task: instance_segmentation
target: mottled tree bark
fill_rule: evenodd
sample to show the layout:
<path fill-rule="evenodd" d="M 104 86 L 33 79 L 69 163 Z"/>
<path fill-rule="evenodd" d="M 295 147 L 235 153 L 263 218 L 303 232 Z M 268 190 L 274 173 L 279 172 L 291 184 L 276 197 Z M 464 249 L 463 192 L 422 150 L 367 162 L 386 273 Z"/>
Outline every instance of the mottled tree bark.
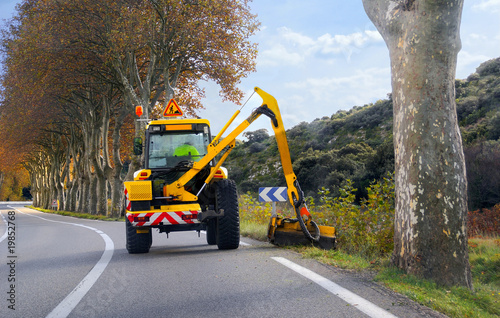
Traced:
<path fill-rule="evenodd" d="M 119 111 L 119 114 L 116 115 L 115 120 L 113 131 L 113 141 L 112 146 L 113 156 L 113 162 L 114 168 L 110 174 L 108 178 L 111 183 L 111 206 L 110 217 L 119 217 L 122 209 L 123 187 L 123 182 L 121 174 L 123 168 L 123 164 L 120 157 L 120 152 L 121 138 L 120 131 L 122 127 L 127 113 L 123 111 Z"/>
<path fill-rule="evenodd" d="M 465 166 L 460 133 L 457 121 L 454 86 L 457 56 L 461 46 L 459 32 L 463 0 L 363 0 L 366 12 L 384 38 L 390 52 L 394 109 L 394 132 L 396 167 L 396 211 L 393 261 L 398 267 L 418 276 L 431 279 L 442 285 L 460 285 L 472 288 L 466 233 L 467 201 Z"/>

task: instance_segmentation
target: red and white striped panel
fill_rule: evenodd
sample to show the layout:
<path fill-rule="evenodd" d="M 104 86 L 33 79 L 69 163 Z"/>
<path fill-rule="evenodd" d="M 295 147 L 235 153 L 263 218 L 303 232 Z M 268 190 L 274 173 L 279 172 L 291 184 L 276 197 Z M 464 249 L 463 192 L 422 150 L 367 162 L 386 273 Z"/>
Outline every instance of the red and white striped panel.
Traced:
<path fill-rule="evenodd" d="M 136 214 L 138 213 L 127 213 L 127 217 L 133 226 L 152 226 L 159 225 L 162 221 L 164 225 L 190 224 L 200 223 L 197 218 L 197 214 L 202 211 L 177 211 L 173 212 L 144 213 Z M 136 217 L 149 217 L 149 221 L 142 221 L 138 222 L 134 221 Z"/>
<path fill-rule="evenodd" d="M 125 194 L 125 205 L 127 210 L 130 210 L 131 208 L 131 200 L 130 202 L 129 197 L 127 189 L 125 188 L 124 192 Z"/>

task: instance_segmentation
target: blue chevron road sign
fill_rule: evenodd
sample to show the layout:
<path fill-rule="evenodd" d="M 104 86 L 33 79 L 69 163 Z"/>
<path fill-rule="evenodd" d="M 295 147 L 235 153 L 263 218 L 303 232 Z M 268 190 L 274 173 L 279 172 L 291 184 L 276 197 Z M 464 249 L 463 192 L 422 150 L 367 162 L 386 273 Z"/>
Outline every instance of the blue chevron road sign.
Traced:
<path fill-rule="evenodd" d="M 259 188 L 259 201 L 262 202 L 286 202 L 288 199 L 287 191 L 287 187 L 263 187 Z"/>

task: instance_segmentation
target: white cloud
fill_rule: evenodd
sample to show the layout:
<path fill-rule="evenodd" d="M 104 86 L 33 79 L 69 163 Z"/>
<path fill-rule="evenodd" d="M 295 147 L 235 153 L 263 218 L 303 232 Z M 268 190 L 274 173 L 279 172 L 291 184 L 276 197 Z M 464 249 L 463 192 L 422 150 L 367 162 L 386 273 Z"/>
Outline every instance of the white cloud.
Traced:
<path fill-rule="evenodd" d="M 475 4 L 471 7 L 476 10 L 495 12 L 500 12 L 500 0 L 488 0 L 484 1 L 480 2 L 482 3 Z"/>
<path fill-rule="evenodd" d="M 329 52 L 337 53 L 341 52 L 347 48 L 354 46 L 355 47 L 360 47 L 364 45 L 368 38 L 362 35 L 364 34 L 358 32 L 347 35 L 337 35 L 331 36 L 330 34 L 326 34 L 322 36 L 318 39 L 322 47 L 322 51 L 326 53 L 331 53 Z"/>
<path fill-rule="evenodd" d="M 318 53 L 323 55 L 343 55 L 349 61 L 353 53 L 358 52 L 363 48 L 372 43 L 383 42 L 383 39 L 378 31 L 368 30 L 353 33 L 345 35 L 341 34 L 332 35 L 328 33 L 322 35 L 315 39 L 292 30 L 286 27 L 277 28 L 278 34 L 273 37 L 274 41 L 270 42 L 269 47 L 263 50 L 260 55 L 259 65 L 263 65 L 267 66 L 272 65 L 297 65 L 308 59 Z"/>
<path fill-rule="evenodd" d="M 498 29 L 494 28 L 490 28 L 488 29 L 483 29 L 483 31 L 475 29 L 474 32 L 464 32 L 462 36 L 463 40 L 462 43 L 463 45 L 461 50 L 458 55 L 457 68 L 456 77 L 460 79 L 466 78 L 482 63 L 493 58 L 498 57 L 500 46 L 500 33 Z"/>
<path fill-rule="evenodd" d="M 287 49 L 283 44 L 278 43 L 259 54 L 257 61 L 258 66 L 276 66 L 280 64 L 291 65 L 295 65 L 299 64 L 304 60 L 304 56 L 296 52 Z"/>
<path fill-rule="evenodd" d="M 358 52 L 364 47 L 368 44 L 371 43 L 382 41 L 382 37 L 380 35 L 377 31 L 373 31 L 365 30 L 367 31 L 353 33 L 346 35 L 335 35 L 333 36 L 328 33 L 318 38 L 318 44 L 321 53 L 326 54 L 342 54 L 349 60 L 354 52 Z"/>
<path fill-rule="evenodd" d="M 488 56 L 481 54 L 473 54 L 467 51 L 461 50 L 458 55 L 457 65 L 456 78 L 463 79 L 469 76 L 471 72 L 470 71 L 471 67 L 476 67 L 480 64 L 492 58 Z"/>
<path fill-rule="evenodd" d="M 467 36 L 473 41 L 478 41 L 476 40 L 483 41 L 487 41 L 488 37 L 486 35 L 482 34 L 471 33 Z"/>
<path fill-rule="evenodd" d="M 383 39 L 381 35 L 378 31 L 374 30 L 365 30 L 364 32 L 368 38 L 374 42 L 378 42 L 383 41 Z"/>
<path fill-rule="evenodd" d="M 356 105 L 360 106 L 370 102 L 385 98 L 387 94 L 391 92 L 390 79 L 390 68 L 372 68 L 368 69 L 355 71 L 353 75 L 344 77 L 311 77 L 301 81 L 290 82 L 285 84 L 285 89 L 290 92 L 295 92 L 282 100 L 282 105 L 288 108 L 287 114 L 294 114 L 287 117 L 295 125 L 302 121 L 310 121 L 323 116 L 329 116 L 341 109 L 349 109 Z"/>
<path fill-rule="evenodd" d="M 310 46 L 314 46 L 315 45 L 315 41 L 311 38 L 309 37 L 293 31 L 290 29 L 286 27 L 282 27 L 278 29 L 278 31 L 282 38 L 283 38 L 293 44 L 295 44 L 304 47 Z"/>

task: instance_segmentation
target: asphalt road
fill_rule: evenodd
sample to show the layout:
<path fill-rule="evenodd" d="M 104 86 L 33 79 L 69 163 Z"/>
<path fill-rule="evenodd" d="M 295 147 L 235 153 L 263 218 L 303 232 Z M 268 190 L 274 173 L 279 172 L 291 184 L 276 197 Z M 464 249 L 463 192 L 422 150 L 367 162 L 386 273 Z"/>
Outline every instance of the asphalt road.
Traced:
<path fill-rule="evenodd" d="M 203 317 L 444 317 L 427 308 L 419 305 L 372 282 L 366 277 L 323 265 L 313 260 L 302 259 L 296 253 L 242 237 L 243 244 L 238 250 L 220 251 L 215 247 L 207 245 L 204 233 L 199 238 L 196 232 L 172 232 L 169 239 L 165 234 L 153 233 L 153 245 L 149 254 L 129 255 L 125 248 L 125 226 L 123 222 L 108 222 L 79 219 L 37 212 L 11 202 L 2 202 L 0 208 L 0 317 Z"/>

